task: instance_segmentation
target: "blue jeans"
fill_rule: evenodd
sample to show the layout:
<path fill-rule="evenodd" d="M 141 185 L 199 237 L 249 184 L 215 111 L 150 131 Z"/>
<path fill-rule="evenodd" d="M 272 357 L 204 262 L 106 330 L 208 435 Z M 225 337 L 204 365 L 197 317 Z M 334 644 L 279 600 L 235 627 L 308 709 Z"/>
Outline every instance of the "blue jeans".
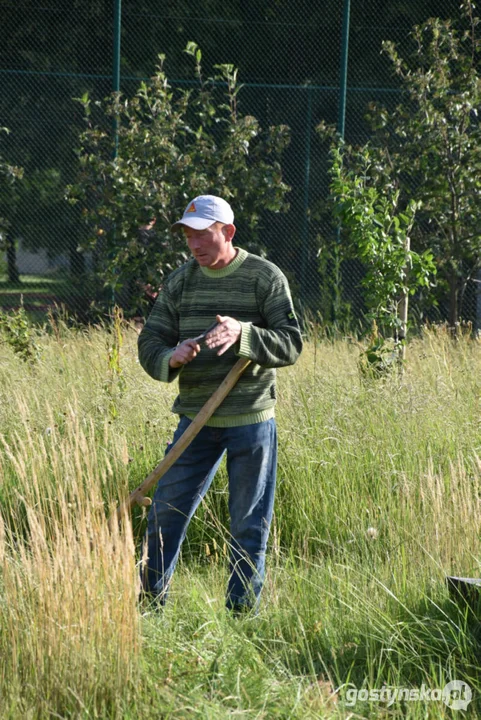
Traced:
<path fill-rule="evenodd" d="M 145 591 L 153 594 L 163 603 L 191 519 L 210 486 L 226 450 L 229 482 L 230 544 L 230 574 L 227 592 L 227 606 L 235 610 L 247 607 L 257 607 L 265 573 L 265 554 L 273 511 L 277 461 L 277 436 L 275 419 L 234 428 L 220 428 L 204 427 L 172 467 L 161 479 L 156 489 L 149 514 L 146 538 L 148 560 L 142 572 L 142 584 Z M 182 415 L 173 440 L 174 444 L 192 421 Z"/>

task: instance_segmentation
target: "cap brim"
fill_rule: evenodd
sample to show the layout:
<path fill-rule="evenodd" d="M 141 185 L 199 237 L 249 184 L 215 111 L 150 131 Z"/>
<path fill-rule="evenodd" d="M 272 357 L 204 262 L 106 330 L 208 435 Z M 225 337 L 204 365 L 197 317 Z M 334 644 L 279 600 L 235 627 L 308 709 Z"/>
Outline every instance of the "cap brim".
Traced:
<path fill-rule="evenodd" d="M 183 218 L 179 221 L 170 226 L 173 231 L 179 229 L 179 226 L 187 226 L 193 229 L 200 230 L 206 229 L 217 221 L 209 219 L 202 218 L 191 217 L 187 218 Z"/>

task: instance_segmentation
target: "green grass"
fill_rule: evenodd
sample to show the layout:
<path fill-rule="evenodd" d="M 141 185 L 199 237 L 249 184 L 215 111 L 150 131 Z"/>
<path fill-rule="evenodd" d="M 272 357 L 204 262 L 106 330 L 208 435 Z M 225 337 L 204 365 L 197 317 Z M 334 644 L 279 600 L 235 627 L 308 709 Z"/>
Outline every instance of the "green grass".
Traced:
<path fill-rule="evenodd" d="M 116 337 L 104 329 L 72 330 L 60 322 L 35 338 L 40 350 L 38 362 L 24 364 L 7 344 L 0 344 L 0 653 L 0 717 L 125 718 L 304 718 L 390 717 L 431 718 L 477 716 L 481 711 L 481 635 L 478 621 L 449 598 L 444 580 L 447 574 L 480 577 L 481 473 L 481 345 L 463 336 L 455 344 L 445 331 L 432 329 L 409 344 L 406 372 L 401 376 L 367 381 L 358 373 L 358 348 L 346 341 L 311 340 L 296 366 L 279 371 L 279 483 L 262 608 L 258 616 L 233 619 L 223 610 L 229 531 L 224 467 L 192 523 L 164 613 L 136 604 L 139 545 L 145 523 L 140 510 L 134 512 L 133 529 L 111 530 L 105 517 L 127 490 L 139 484 L 160 459 L 176 424 L 170 410 L 176 388 L 152 382 L 136 362 L 136 332 L 125 327 L 119 365 L 108 359 Z M 348 704 L 347 688 L 441 688 L 451 679 L 468 681 L 475 695 L 467 713 L 453 712 L 440 701 Z"/>
<path fill-rule="evenodd" d="M 59 279 L 48 277 L 44 277 L 33 275 L 21 275 L 21 283 L 10 283 L 5 276 L 0 275 L 0 299 L 2 303 L 12 296 L 14 298 L 20 294 L 28 296 L 49 296 L 53 294 L 57 294 L 64 295 L 73 290 L 71 281 L 67 281 L 64 279 Z"/>
<path fill-rule="evenodd" d="M 92 285 L 92 280 L 84 278 L 69 278 L 45 277 L 34 275 L 21 275 L 21 283 L 15 284 L 9 283 L 5 275 L 0 275 L 0 311 L 7 312 L 17 309 L 20 305 L 24 306 L 31 321 L 37 324 L 45 323 L 49 309 L 65 307 L 73 312 L 84 311 L 88 304 L 86 297 L 93 293 L 93 288 L 88 289 L 88 285 Z"/>

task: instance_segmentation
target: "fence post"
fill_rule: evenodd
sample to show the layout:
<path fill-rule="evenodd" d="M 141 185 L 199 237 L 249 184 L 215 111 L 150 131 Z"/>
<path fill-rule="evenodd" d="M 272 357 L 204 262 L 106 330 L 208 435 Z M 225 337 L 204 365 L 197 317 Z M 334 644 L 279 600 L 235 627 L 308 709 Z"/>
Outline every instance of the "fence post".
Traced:
<path fill-rule="evenodd" d="M 114 23 L 113 46 L 113 91 L 117 93 L 120 92 L 120 64 L 121 42 L 121 0 L 114 0 Z M 116 160 L 118 153 L 118 119 L 114 116 L 113 124 L 114 142 L 113 159 Z M 116 287 L 112 286 L 110 299 L 111 307 L 115 305 L 116 301 L 115 288 Z M 113 228 L 114 238 L 116 233 L 115 224 Z"/>
<path fill-rule="evenodd" d="M 308 260 L 309 232 L 309 194 L 310 172 L 311 139 L 312 123 L 312 88 L 306 85 L 307 95 L 307 109 L 306 120 L 305 145 L 304 191 L 303 212 L 302 237 L 301 266 L 301 299 L 305 302 L 306 294 L 306 276 Z"/>
<path fill-rule="evenodd" d="M 113 92 L 120 92 L 120 59 L 121 37 L 121 0 L 114 0 L 114 31 L 113 54 Z M 118 122 L 116 118 L 114 118 L 114 160 L 117 155 L 118 147 Z"/>
<path fill-rule="evenodd" d="M 348 56 L 350 17 L 350 0 L 344 0 L 343 24 L 342 29 L 341 65 L 340 72 L 340 96 L 339 100 L 338 129 L 339 135 L 344 139 L 346 106 L 347 86 Z"/>
<path fill-rule="evenodd" d="M 341 138 L 344 139 L 345 129 L 346 102 L 347 92 L 348 55 L 349 39 L 350 17 L 350 0 L 344 0 L 341 55 L 340 76 L 340 87 L 338 117 L 338 132 Z M 333 304 L 333 317 L 335 323 L 338 319 L 340 314 L 342 292 L 341 263 L 339 250 L 341 241 L 341 228 L 339 224 L 336 231 L 335 263 L 334 272 L 336 276 L 335 288 L 336 288 Z"/>

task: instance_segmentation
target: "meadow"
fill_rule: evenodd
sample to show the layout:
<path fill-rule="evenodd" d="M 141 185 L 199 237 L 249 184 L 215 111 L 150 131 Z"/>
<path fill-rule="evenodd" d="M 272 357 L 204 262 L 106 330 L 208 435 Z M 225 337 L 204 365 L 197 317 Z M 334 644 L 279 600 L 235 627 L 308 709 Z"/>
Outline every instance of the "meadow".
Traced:
<path fill-rule="evenodd" d="M 481 715 L 481 630 L 476 616 L 448 596 L 446 575 L 481 577 L 481 342 L 463 334 L 455 342 L 444 328 L 428 328 L 409 342 L 405 371 L 374 379 L 359 373 L 359 347 L 348 338 L 331 340 L 312 334 L 297 365 L 278 371 L 279 466 L 277 499 L 261 610 L 258 615 L 233 618 L 223 609 L 229 539 L 225 469 L 221 470 L 191 525 L 165 611 L 137 602 L 140 543 L 146 520 L 137 508 L 131 524 L 108 524 L 110 512 L 159 462 L 177 421 L 170 411 L 176 388 L 151 381 L 137 362 L 136 331 L 118 321 L 112 328 L 72 328 L 52 317 L 49 325 L 30 338 L 33 352 L 21 357 L 10 342 L 0 342 L 0 718 L 211 718 L 426 718 L 475 717 Z M 449 709 L 439 692 L 451 680 L 467 681 L 474 696 L 466 712 Z M 428 700 L 407 693 L 423 687 L 435 691 Z M 389 688 L 405 689 L 388 707 L 386 692 Z M 383 701 L 367 694 L 384 689 Z"/>

